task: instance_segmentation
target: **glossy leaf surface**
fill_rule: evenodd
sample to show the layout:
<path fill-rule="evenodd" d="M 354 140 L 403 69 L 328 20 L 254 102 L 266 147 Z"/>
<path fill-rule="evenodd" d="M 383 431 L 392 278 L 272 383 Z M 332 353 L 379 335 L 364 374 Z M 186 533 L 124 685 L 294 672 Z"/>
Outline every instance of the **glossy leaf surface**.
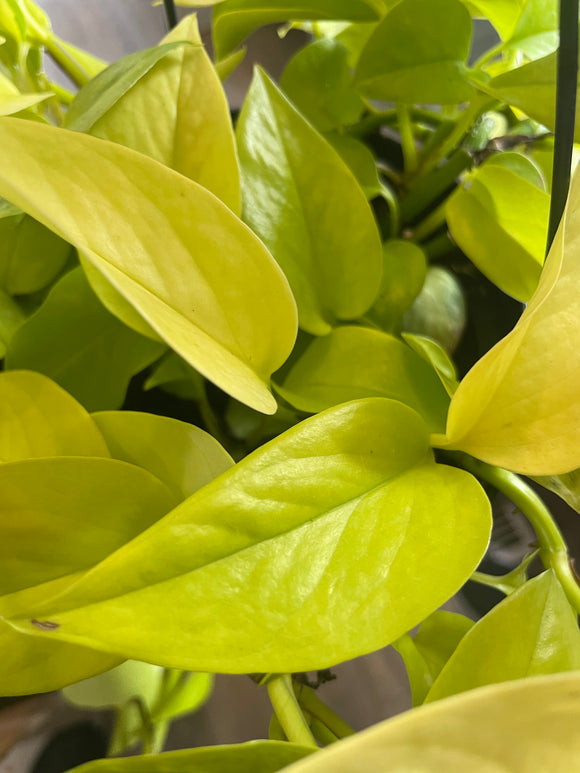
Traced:
<path fill-rule="evenodd" d="M 402 337 L 412 349 L 429 362 L 436 372 L 449 396 L 452 397 L 458 387 L 458 383 L 457 375 L 454 364 L 444 348 L 434 340 L 424 336 L 420 336 L 408 333 L 403 333 Z"/>
<path fill-rule="evenodd" d="M 368 97 L 410 104 L 418 103 L 456 104 L 469 100 L 474 92 L 466 77 L 466 62 L 469 52 L 472 29 L 469 13 L 460 0 L 401 0 L 387 14 L 374 31 L 360 54 L 355 79 L 361 93 Z"/>
<path fill-rule="evenodd" d="M 502 39 L 508 39 L 514 30 L 521 12 L 527 1 L 528 0 L 464 0 L 464 3 L 474 17 L 488 19 L 495 28 Z"/>
<path fill-rule="evenodd" d="M 528 582 L 497 605 L 466 634 L 436 680 L 426 698 L 428 702 L 485 685 L 537 675 L 580 669 L 580 636 L 576 616 L 554 574 L 547 572 Z"/>
<path fill-rule="evenodd" d="M 65 276 L 56 284 L 40 309 L 20 328 L 10 344 L 5 365 L 10 369 L 29 369 L 42 373 L 56 381 L 90 411 L 118 408 L 122 405 L 130 379 L 158 358 L 166 348 L 162 344 L 141 336 L 124 325 L 104 308 L 91 289 L 81 269 L 77 268 Z"/>
<path fill-rule="evenodd" d="M 564 218 L 547 260 L 537 289 L 514 329 L 474 366 L 461 383 L 451 402 L 446 437 L 441 442 L 469 453 L 487 462 L 529 475 L 552 475 L 567 472 L 580 466 L 580 403 L 577 386 L 580 375 L 580 343 L 579 337 L 580 299 L 577 292 L 580 243 L 580 176 L 575 175 Z"/>
<path fill-rule="evenodd" d="M 505 50 L 513 49 L 522 52 L 532 60 L 549 54 L 558 47 L 558 0 L 527 0 L 523 6 L 513 30 L 505 44 Z"/>
<path fill-rule="evenodd" d="M 347 62 L 348 52 L 341 44 L 331 38 L 322 38 L 305 47 L 294 56 L 287 66 L 280 81 L 281 89 L 302 114 L 321 132 L 326 132 L 357 122 L 363 110 L 364 104 L 352 85 L 352 74 Z"/>
<path fill-rule="evenodd" d="M 26 318 L 25 314 L 17 302 L 0 288 L 0 359 L 5 356 L 7 347 L 18 328 L 22 325 Z"/>
<path fill-rule="evenodd" d="M 459 470 L 435 464 L 429 451 L 427 429 L 418 415 L 402 404 L 380 398 L 349 403 L 305 421 L 258 450 L 188 499 L 160 522 L 108 558 L 57 599 L 34 611 L 35 618 L 58 624 L 43 632 L 22 618 L 13 623 L 26 632 L 90 645 L 172 667 L 218 672 L 291 671 L 317 669 L 378 648 L 395 639 L 434 610 L 463 584 L 485 552 L 490 530 L 489 502 L 475 478 Z M 454 563 L 444 560 L 451 550 L 458 556 Z"/>
<path fill-rule="evenodd" d="M 75 457 L 44 459 L 32 459 L 0 465 L 2 516 L 0 524 L 0 562 L 2 570 L 0 593 L 7 594 L 91 567 L 163 516 L 175 505 L 177 500 L 161 482 L 146 471 L 117 460 Z"/>
<path fill-rule="evenodd" d="M 484 275 L 506 293 L 522 301 L 528 301 L 536 288 L 544 260 L 549 212 L 550 196 L 535 185 L 509 169 L 495 164 L 484 164 L 471 176 L 466 179 L 450 199 L 446 209 L 447 220 L 450 232 L 455 242 Z"/>
<path fill-rule="evenodd" d="M 226 746 L 217 746 L 168 752 L 161 754 L 115 759 L 100 760 L 86 764 L 74 769 L 74 773 L 275 773 L 296 761 L 312 753 L 312 749 L 285 742 L 273 741 L 253 741 L 245 744 Z"/>
<path fill-rule="evenodd" d="M 146 73 L 107 110 L 91 127 L 92 135 L 124 145 L 147 155 L 188 177 L 214 193 L 238 215 L 241 209 L 239 173 L 229 108 L 218 76 L 203 47 L 195 15 L 190 15 L 183 19 L 164 39 L 161 46 L 151 52 L 171 47 L 167 55 L 157 59 Z M 179 41 L 187 41 L 188 45 L 183 45 Z"/>
<path fill-rule="evenodd" d="M 383 7 L 382 0 L 309 0 L 303 1 L 289 0 L 227 0 L 218 5 L 214 12 L 213 28 L 214 44 L 217 58 L 221 59 L 228 54 L 253 31 L 262 25 L 292 20 L 309 20 L 340 19 L 363 22 L 369 22 L 379 20 Z"/>
<path fill-rule="evenodd" d="M 291 404 L 300 410 L 314 413 L 346 401 L 366 397 L 386 397 L 401 401 L 421 414 L 431 430 L 444 425 L 449 399 L 435 372 L 428 363 L 403 342 L 393 336 L 370 328 L 345 326 L 336 329 L 327 336 L 315 339 L 293 367 L 284 382 L 281 394 Z"/>
<path fill-rule="evenodd" d="M 142 155 L 114 144 L 72 132 L 8 118 L 1 119 L 2 172 L 0 176 L 0 192 L 74 243 L 172 347 L 203 374 L 242 401 L 266 413 L 275 411 L 275 401 L 267 386 L 270 374 L 280 366 L 292 348 L 296 331 L 295 307 L 286 280 L 262 244 L 223 204 L 197 184 Z M 127 201 L 132 202 L 131 215 L 127 218 Z"/>
<path fill-rule="evenodd" d="M 146 469 L 165 483 L 180 501 L 187 497 L 231 467 L 233 463 L 229 455 L 212 436 L 197 427 L 171 418 L 146 413 L 112 411 L 93 414 L 92 418 L 101 432 L 113 457 Z"/>
<path fill-rule="evenodd" d="M 493 773 L 501 771 L 523 773 L 537 773 L 540 769 L 554 773 L 571 773 L 580 757 L 580 739 L 575 731 L 580 718 L 580 674 L 566 674 L 525 680 L 484 688 L 400 715 L 330 747 L 288 768 L 288 773 L 368 773 L 408 773 L 417 771 L 433 773 Z"/>
<path fill-rule="evenodd" d="M 0 373 L 0 462 L 12 462 L 36 457 L 81 456 L 109 457 L 109 453 L 105 441 L 85 409 L 60 387 L 45 376 L 33 372 L 12 371 Z"/>
<path fill-rule="evenodd" d="M 360 186 L 336 152 L 293 107 L 264 73 L 257 69 L 238 122 L 237 133 L 241 167 L 245 220 L 267 245 L 287 276 L 297 301 L 301 328 L 318 335 L 327 335 L 336 319 L 353 319 L 364 313 L 373 301 L 379 286 L 381 270 L 381 248 L 379 235 L 372 211 Z"/>

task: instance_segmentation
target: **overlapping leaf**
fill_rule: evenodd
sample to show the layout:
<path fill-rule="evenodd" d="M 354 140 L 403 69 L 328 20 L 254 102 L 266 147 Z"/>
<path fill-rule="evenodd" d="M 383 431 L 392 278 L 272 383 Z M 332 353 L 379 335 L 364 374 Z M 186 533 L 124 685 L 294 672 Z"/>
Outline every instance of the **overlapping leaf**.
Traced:
<path fill-rule="evenodd" d="M 263 72 L 257 70 L 238 122 L 237 133 L 242 173 L 244 219 L 266 244 L 285 272 L 297 300 L 301 327 L 317 335 L 327 335 L 336 319 L 354 319 L 363 314 L 371 304 L 379 288 L 382 261 L 380 238 L 372 211 L 360 186 L 336 152 L 291 105 Z"/>
<path fill-rule="evenodd" d="M 336 329 L 327 336 L 315 339 L 292 368 L 279 391 L 287 401 L 300 410 L 314 413 L 346 401 L 360 398 L 381 396 L 399 400 L 418 412 L 434 432 L 436 427 L 444 426 L 449 399 L 434 369 L 407 345 L 391 335 L 370 328 L 344 326 Z"/>
<path fill-rule="evenodd" d="M 466 634 L 430 689 L 426 701 L 434 701 L 454 694 L 490 684 L 531 676 L 580 669 L 580 633 L 578 629 L 577 618 L 553 572 L 547 572 L 529 581 L 503 601 L 484 617 Z"/>
<path fill-rule="evenodd" d="M 495 163 L 486 163 L 466 179 L 449 200 L 446 210 L 447 221 L 454 240 L 480 271 L 505 292 L 522 301 L 528 301 L 536 288 L 544 260 L 550 201 L 549 195 L 520 175 Z"/>
<path fill-rule="evenodd" d="M 429 451 L 427 429 L 418 415 L 400 403 L 379 398 L 349 403 L 308 420 L 266 445 L 185 501 L 165 518 L 89 572 L 67 592 L 12 622 L 25 632 L 93 646 L 160 664 L 194 670 L 238 672 L 311 670 L 376 649 L 392 641 L 433 611 L 463 583 L 482 557 L 490 530 L 489 502 L 475 479 L 460 470 L 435 464 Z M 445 559 L 451 550 L 458 557 L 452 563 Z M 30 623 L 32 617 L 43 622 L 42 629 Z"/>
<path fill-rule="evenodd" d="M 54 287 L 42 306 L 18 331 L 10 343 L 5 366 L 10 369 L 30 369 L 51 377 L 89 410 L 101 410 L 118 408 L 122 405 L 130 379 L 158 358 L 166 348 L 162 344 L 141 336 L 124 325 L 106 310 L 92 291 L 81 269 L 77 268 L 61 279 Z"/>
<path fill-rule="evenodd" d="M 516 771 L 520 773 L 536 773 L 541 770 L 557 773 L 572 773 L 580 756 L 580 739 L 576 731 L 580 716 L 580 674 L 572 673 L 553 676 L 532 678 L 480 689 L 402 714 L 328 748 L 288 768 L 288 773 L 366 773 L 371 770 L 377 773 L 409 773 L 413 771 L 428 771 L 432 773 L 489 773 L 497 771 Z"/>
<path fill-rule="evenodd" d="M 487 462 L 530 475 L 555 475 L 580 467 L 580 401 L 577 387 L 580 377 L 580 298 L 578 294 L 580 239 L 580 176 L 576 173 L 563 220 L 547 260 L 537 289 L 515 328 L 473 367 L 461 383 L 451 402 L 446 438 L 435 438 L 435 442 L 465 451 Z"/>
<path fill-rule="evenodd" d="M 221 59 L 228 54 L 253 31 L 263 25 L 290 20 L 344 20 L 364 22 L 378 21 L 383 10 L 383 0 L 274 0 L 226 0 L 217 6 L 214 12 L 213 31 L 216 56 Z"/>
<path fill-rule="evenodd" d="M 419 103 L 457 104 L 469 100 L 474 92 L 467 79 L 467 65 L 472 31 L 471 18 L 461 0 L 401 0 L 387 14 L 374 31 L 360 54 L 355 79 L 361 92 L 368 97 L 412 104 Z"/>
<path fill-rule="evenodd" d="M 292 348 L 296 327 L 294 302 L 284 276 L 261 243 L 219 200 L 195 183 L 140 154 L 105 141 L 60 129 L 8 118 L 0 119 L 0 142 L 2 161 L 0 192 L 75 245 L 131 303 L 164 340 L 198 370 L 231 394 L 262 412 L 274 412 L 276 405 L 267 385 L 270 374 L 280 366 Z"/>

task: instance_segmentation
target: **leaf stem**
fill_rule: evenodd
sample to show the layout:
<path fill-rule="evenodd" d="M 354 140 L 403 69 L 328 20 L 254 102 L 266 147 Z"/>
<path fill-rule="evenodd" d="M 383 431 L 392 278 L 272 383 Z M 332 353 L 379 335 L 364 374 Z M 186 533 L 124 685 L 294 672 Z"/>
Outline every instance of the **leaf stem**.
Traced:
<path fill-rule="evenodd" d="M 553 180 L 548 231 L 547 252 L 549 251 L 563 214 L 569 190 L 575 122 L 576 99 L 578 76 L 578 52 L 579 6 L 578 0 L 560 0 L 560 41 L 557 64 L 556 108 L 553 170 Z"/>
<path fill-rule="evenodd" d="M 463 467 L 481 479 L 486 481 L 507 496 L 518 508 L 531 524 L 538 539 L 540 557 L 545 568 L 553 570 L 562 586 L 571 606 L 580 614 L 580 589 L 571 566 L 566 543 L 550 512 L 538 494 L 518 475 L 504 469 L 492 466 L 459 452 L 450 452 L 450 456 Z"/>
<path fill-rule="evenodd" d="M 294 688 L 298 700 L 301 706 L 321 722 L 338 738 L 343 738 L 354 734 L 355 731 L 319 698 L 314 690 L 306 685 L 298 684 L 294 683 Z"/>
<path fill-rule="evenodd" d="M 489 97 L 476 97 L 459 115 L 452 130 L 445 138 L 441 144 L 434 150 L 432 154 L 423 160 L 420 166 L 420 174 L 425 174 L 433 169 L 447 156 L 458 147 L 472 125 L 490 102 Z"/>
<path fill-rule="evenodd" d="M 90 79 L 89 75 L 75 59 L 66 51 L 61 47 L 58 41 L 54 36 L 46 39 L 45 46 L 47 51 L 51 57 L 58 65 L 71 79 L 79 88 L 86 84 Z"/>
<path fill-rule="evenodd" d="M 272 677 L 267 683 L 267 687 L 271 703 L 282 728 L 289 741 L 306 746 L 318 748 L 296 698 L 292 685 L 291 675 L 284 674 Z"/>
<path fill-rule="evenodd" d="M 167 23 L 169 30 L 172 30 L 177 24 L 177 17 L 175 5 L 173 0 L 163 0 Z"/>
<path fill-rule="evenodd" d="M 408 175 L 413 175 L 417 168 L 418 164 L 418 155 L 408 106 L 403 104 L 397 104 L 398 125 L 401 141 L 401 145 L 403 154 L 405 173 Z"/>

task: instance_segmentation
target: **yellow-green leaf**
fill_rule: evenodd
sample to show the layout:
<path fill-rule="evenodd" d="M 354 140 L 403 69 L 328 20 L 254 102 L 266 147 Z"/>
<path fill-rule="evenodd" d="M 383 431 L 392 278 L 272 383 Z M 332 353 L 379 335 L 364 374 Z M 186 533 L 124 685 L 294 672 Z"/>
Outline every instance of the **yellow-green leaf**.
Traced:
<path fill-rule="evenodd" d="M 286 278 L 260 241 L 217 198 L 197 184 L 141 154 L 103 140 L 39 124 L 7 118 L 0 119 L 0 143 L 2 163 L 0 193 L 74 244 L 133 305 L 153 328 L 176 351 L 205 376 L 238 399 L 265 413 L 273 413 L 277 406 L 268 386 L 269 378 L 291 352 L 296 332 L 296 309 Z"/>
<path fill-rule="evenodd" d="M 45 376 L 38 373 L 23 371 L 9 371 L 0 374 L 0 462 L 12 462 L 36 457 L 81 456 L 108 457 L 109 453 L 104 440 L 97 427 L 83 407 L 58 385 Z"/>
<path fill-rule="evenodd" d="M 419 416 L 401 403 L 380 397 L 344 404 L 305 421 L 259 449 L 185 501 L 171 513 L 85 575 L 63 595 L 9 621 L 27 633 L 61 639 L 172 667 L 209 672 L 291 672 L 322 668 L 386 645 L 430 614 L 466 581 L 486 550 L 491 523 L 489 502 L 476 479 L 461 470 L 436 464 L 429 449 L 427 428 Z M 42 629 L 30 623 L 31 617 L 47 623 Z"/>
<path fill-rule="evenodd" d="M 551 773 L 571 773 L 577 769 L 580 756 L 580 736 L 576 730 L 580 721 L 580 673 L 533 678 L 483 688 L 405 713 L 332 746 L 286 769 L 286 773 L 408 773 L 536 773 L 544 771 Z"/>
<path fill-rule="evenodd" d="M 554 475 L 567 472 L 580 466 L 580 316 L 580 295 L 577 290 L 580 277 L 580 175 L 575 174 L 563 220 L 546 262 L 538 287 L 516 327 L 476 364 L 462 381 L 451 402 L 445 438 L 434 438 L 435 443 L 465 451 L 487 462 L 529 475 Z"/>

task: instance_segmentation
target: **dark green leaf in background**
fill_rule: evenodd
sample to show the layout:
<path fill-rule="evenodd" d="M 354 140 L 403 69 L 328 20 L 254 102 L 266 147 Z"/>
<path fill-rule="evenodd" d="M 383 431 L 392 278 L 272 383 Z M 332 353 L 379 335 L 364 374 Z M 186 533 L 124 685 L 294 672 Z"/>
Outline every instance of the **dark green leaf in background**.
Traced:
<path fill-rule="evenodd" d="M 367 315 L 385 330 L 394 331 L 398 326 L 402 316 L 411 306 L 423 287 L 427 274 L 427 260 L 424 252 L 419 246 L 409 241 L 398 239 L 386 241 L 383 245 L 383 271 L 380 289 L 377 298 Z"/>

